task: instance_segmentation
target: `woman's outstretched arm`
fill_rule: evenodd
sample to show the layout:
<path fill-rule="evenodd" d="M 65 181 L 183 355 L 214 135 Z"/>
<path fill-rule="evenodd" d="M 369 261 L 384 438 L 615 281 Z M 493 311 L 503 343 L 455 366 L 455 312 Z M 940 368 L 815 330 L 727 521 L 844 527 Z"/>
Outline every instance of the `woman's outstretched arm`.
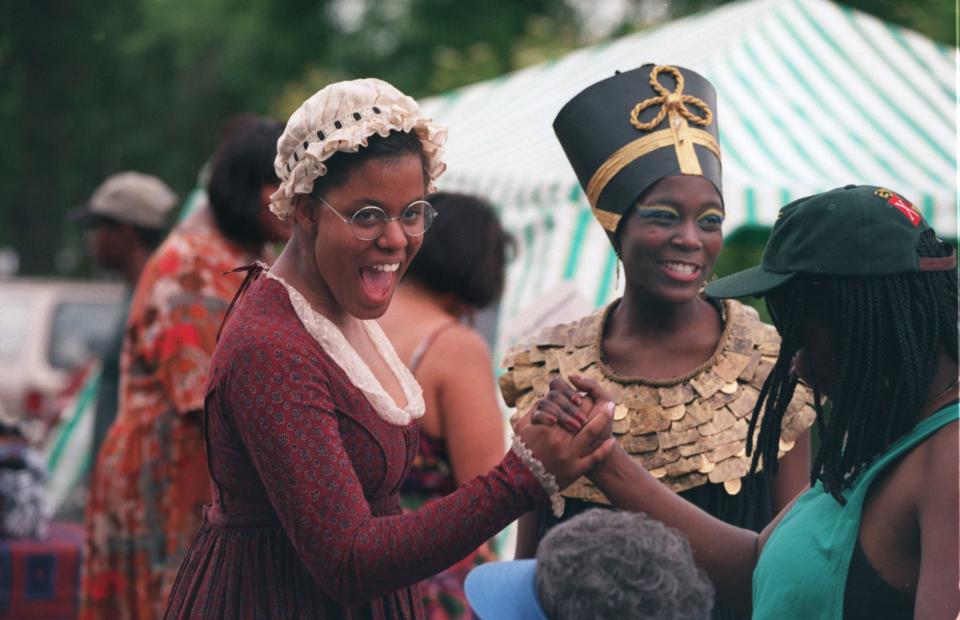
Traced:
<path fill-rule="evenodd" d="M 314 356 L 275 349 L 269 357 L 253 346 L 236 357 L 243 361 L 232 366 L 222 399 L 286 534 L 318 586 L 342 607 L 353 607 L 415 583 L 450 566 L 525 512 L 548 504 L 548 495 L 526 461 L 513 449 L 492 470 L 465 483 L 454 492 L 411 513 L 392 516 L 374 516 L 340 434 L 341 420 L 322 364 Z M 609 437 L 613 417 L 608 414 L 576 437 L 559 429 L 530 427 L 523 440 L 562 486 L 577 478 L 612 449 L 612 439 L 598 449 L 597 438 Z M 285 382 L 278 379 L 284 372 L 297 380 Z"/>
<path fill-rule="evenodd" d="M 752 575 L 760 549 L 790 505 L 759 535 L 752 531 L 730 525 L 712 516 L 676 494 L 646 471 L 617 444 L 606 459 L 597 464 L 588 475 L 615 507 L 622 509 L 644 513 L 678 530 L 686 536 L 692 547 L 697 563 L 710 577 L 720 598 L 728 605 L 744 613 L 750 613 Z M 584 393 L 583 407 L 592 409 L 589 418 L 595 415 L 593 404 L 610 400 L 598 383 L 588 378 L 571 376 L 573 386 Z M 574 392 L 569 386 L 552 383 L 550 397 L 543 400 L 555 403 L 569 399 Z M 558 419 L 564 416 L 569 402 L 563 406 L 550 408 L 550 412 Z M 534 415 L 534 423 L 544 423 L 542 416 Z"/>
<path fill-rule="evenodd" d="M 676 494 L 646 471 L 618 446 L 609 457 L 588 475 L 614 506 L 625 510 L 642 512 L 682 532 L 689 541 L 698 565 L 706 572 L 713 582 L 719 598 L 739 611 L 747 613 L 751 606 L 751 589 L 752 575 L 761 542 L 768 536 L 768 529 L 759 535 L 752 531 L 730 525 L 712 516 Z"/>
<path fill-rule="evenodd" d="M 540 525 L 543 518 L 543 512 L 540 510 L 534 510 L 520 517 L 518 521 L 517 539 L 515 553 L 515 559 L 529 559 L 534 558 L 540 541 Z"/>

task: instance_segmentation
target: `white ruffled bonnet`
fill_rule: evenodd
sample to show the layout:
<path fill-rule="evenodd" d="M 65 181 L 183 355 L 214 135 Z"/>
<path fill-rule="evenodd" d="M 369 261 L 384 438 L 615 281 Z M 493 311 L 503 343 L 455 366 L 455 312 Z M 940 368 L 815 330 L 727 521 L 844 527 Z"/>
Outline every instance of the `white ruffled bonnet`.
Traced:
<path fill-rule="evenodd" d="M 335 83 L 323 88 L 308 99 L 292 114 L 278 142 L 275 170 L 281 182 L 279 188 L 271 197 L 271 210 L 279 219 L 285 219 L 293 213 L 292 201 L 296 194 L 307 194 L 312 191 L 315 180 L 326 173 L 325 161 L 339 151 L 354 152 L 367 145 L 368 138 L 375 134 L 386 137 L 392 130 L 415 133 L 420 141 L 428 161 L 428 191 L 435 191 L 434 183 L 447 167 L 441 158 L 448 130 L 422 114 L 416 101 L 382 80 L 367 78 Z"/>

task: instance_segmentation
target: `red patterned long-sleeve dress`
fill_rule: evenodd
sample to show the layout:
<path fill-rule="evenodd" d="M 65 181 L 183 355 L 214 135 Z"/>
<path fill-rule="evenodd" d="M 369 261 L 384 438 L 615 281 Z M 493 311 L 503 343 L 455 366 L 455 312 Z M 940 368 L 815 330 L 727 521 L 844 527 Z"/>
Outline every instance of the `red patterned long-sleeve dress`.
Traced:
<path fill-rule="evenodd" d="M 205 430 L 214 501 L 181 569 L 167 609 L 167 618 L 342 618 L 402 619 L 423 617 L 417 583 L 461 559 L 523 513 L 549 502 L 546 492 L 522 459 L 510 451 L 496 468 L 414 513 L 401 514 L 397 493 L 417 450 L 417 426 L 390 421 L 371 394 L 369 369 L 357 367 L 355 353 L 335 350 L 347 344 L 335 327 L 310 309 L 297 292 L 271 276 L 255 280 L 228 319 L 212 363 L 205 410 Z M 395 373 L 401 364 L 375 322 L 367 322 L 367 332 Z"/>

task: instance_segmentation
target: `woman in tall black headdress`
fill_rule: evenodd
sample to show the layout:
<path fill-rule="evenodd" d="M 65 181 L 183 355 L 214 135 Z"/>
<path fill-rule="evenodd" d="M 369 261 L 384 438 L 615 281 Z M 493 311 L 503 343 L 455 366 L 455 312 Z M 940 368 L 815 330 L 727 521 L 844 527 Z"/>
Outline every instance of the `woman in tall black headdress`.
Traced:
<path fill-rule="evenodd" d="M 613 431 L 626 451 L 672 489 L 724 521 L 758 530 L 804 486 L 809 468 L 809 444 L 806 431 L 814 418 L 808 390 L 800 387 L 785 419 L 780 451 L 783 459 L 776 479 L 759 478 L 744 485 L 750 462 L 744 453 L 748 421 L 763 382 L 776 359 L 780 341 L 774 328 L 762 323 L 753 309 L 733 301 L 714 300 L 701 292 L 722 248 L 724 210 L 714 88 L 702 76 L 681 67 L 648 65 L 595 83 L 566 104 L 553 123 L 556 134 L 624 268 L 624 296 L 592 316 L 542 332 L 528 348 L 508 353 L 501 385 L 506 401 L 521 410 L 545 393 L 553 377 L 580 374 L 597 379 L 617 402 Z M 582 479 L 566 490 L 566 518 L 608 500 L 588 480 Z M 531 556 L 541 533 L 557 522 L 548 514 L 527 516 L 522 523 L 518 555 Z M 542 409 L 560 406 L 545 399 Z"/>

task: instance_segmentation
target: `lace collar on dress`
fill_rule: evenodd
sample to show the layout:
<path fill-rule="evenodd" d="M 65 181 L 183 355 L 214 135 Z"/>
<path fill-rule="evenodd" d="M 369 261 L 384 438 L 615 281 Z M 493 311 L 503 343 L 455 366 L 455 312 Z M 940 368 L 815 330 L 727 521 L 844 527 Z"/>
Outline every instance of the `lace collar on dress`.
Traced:
<path fill-rule="evenodd" d="M 379 416 L 387 423 L 398 426 L 404 426 L 423 416 L 425 407 L 421 388 L 412 374 L 400 360 L 393 347 L 375 320 L 362 321 L 363 326 L 377 350 L 401 385 L 408 405 L 401 409 L 386 391 L 336 325 L 324 316 L 313 309 L 300 292 L 280 277 L 266 270 L 264 274 L 278 282 L 287 290 L 293 308 L 306 330 L 345 373 L 353 384 L 364 394 Z"/>

